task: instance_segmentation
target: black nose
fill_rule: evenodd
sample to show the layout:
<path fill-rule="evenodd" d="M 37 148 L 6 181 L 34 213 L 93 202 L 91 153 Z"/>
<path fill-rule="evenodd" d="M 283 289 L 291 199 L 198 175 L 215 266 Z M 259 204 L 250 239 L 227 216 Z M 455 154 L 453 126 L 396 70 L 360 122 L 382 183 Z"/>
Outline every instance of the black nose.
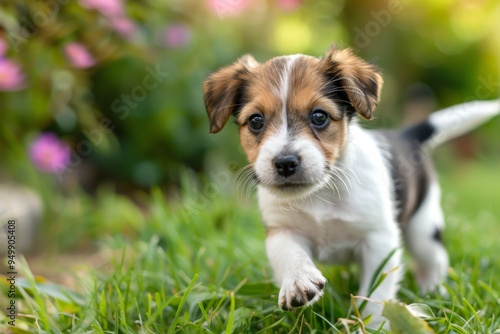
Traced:
<path fill-rule="evenodd" d="M 274 163 L 275 166 L 278 173 L 279 174 L 286 177 L 291 175 L 294 174 L 297 169 L 299 165 L 299 158 L 293 155 L 285 155 L 283 156 L 279 156 L 275 158 Z"/>

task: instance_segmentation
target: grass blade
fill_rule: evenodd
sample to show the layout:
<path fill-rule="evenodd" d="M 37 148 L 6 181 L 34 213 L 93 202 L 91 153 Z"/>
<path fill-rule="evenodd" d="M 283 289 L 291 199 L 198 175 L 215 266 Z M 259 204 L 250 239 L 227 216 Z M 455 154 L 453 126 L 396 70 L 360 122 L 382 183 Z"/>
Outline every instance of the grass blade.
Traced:
<path fill-rule="evenodd" d="M 177 324 L 178 319 L 183 307 L 186 300 L 199 275 L 197 274 L 196 273 L 188 286 L 185 290 L 185 292 L 182 297 L 176 313 L 171 326 L 169 329 L 168 334 L 170 334 L 174 332 Z"/>
<path fill-rule="evenodd" d="M 235 305 L 235 299 L 234 292 L 233 290 L 230 294 L 230 310 L 229 314 L 228 323 L 226 327 L 225 333 L 228 334 L 232 333 L 233 325 L 234 325 Z"/>

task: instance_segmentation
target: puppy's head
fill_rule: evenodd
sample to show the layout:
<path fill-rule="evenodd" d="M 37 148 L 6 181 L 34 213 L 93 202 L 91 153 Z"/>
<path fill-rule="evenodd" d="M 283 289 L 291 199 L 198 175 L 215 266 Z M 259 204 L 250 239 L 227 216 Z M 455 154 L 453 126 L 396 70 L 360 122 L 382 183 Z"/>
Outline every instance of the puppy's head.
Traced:
<path fill-rule="evenodd" d="M 341 50 L 332 47 L 323 59 L 300 55 L 277 57 L 261 64 L 249 55 L 243 56 L 233 64 L 210 75 L 204 83 L 205 104 L 210 121 L 210 132 L 215 133 L 221 130 L 230 116 L 234 115 L 240 130 L 240 141 L 249 161 L 253 166 L 257 181 L 272 193 L 285 198 L 296 198 L 305 196 L 327 184 L 330 172 L 339 158 L 346 142 L 349 121 L 357 114 L 366 119 L 371 119 L 379 98 L 382 83 L 382 79 L 376 68 L 352 54 L 349 49 Z"/>

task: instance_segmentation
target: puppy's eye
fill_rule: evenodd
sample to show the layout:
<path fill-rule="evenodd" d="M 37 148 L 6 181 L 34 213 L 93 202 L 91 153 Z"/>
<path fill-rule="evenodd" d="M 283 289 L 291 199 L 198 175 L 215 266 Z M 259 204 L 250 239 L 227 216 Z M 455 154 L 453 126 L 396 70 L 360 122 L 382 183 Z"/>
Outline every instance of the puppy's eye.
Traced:
<path fill-rule="evenodd" d="M 323 129 L 327 127 L 329 123 L 330 119 L 329 115 L 324 111 L 322 110 L 316 110 L 312 112 L 311 117 L 311 124 L 315 127 L 319 129 Z"/>
<path fill-rule="evenodd" d="M 264 118 L 259 114 L 254 114 L 250 116 L 248 120 L 248 127 L 249 127 L 251 131 L 256 132 L 260 131 L 263 127 L 264 125 Z"/>

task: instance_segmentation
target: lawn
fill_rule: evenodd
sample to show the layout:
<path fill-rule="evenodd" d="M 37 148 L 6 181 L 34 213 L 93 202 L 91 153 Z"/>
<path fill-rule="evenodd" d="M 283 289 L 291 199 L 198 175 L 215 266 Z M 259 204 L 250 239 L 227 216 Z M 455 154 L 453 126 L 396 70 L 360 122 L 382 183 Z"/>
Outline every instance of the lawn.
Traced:
<path fill-rule="evenodd" d="M 82 194 L 76 197 L 52 196 L 58 211 L 49 215 L 45 235 L 46 250 L 40 253 L 16 257 L 18 269 L 22 273 L 16 282 L 16 327 L 8 326 L 4 306 L 0 313 L 0 331 L 20 333 L 324 333 L 355 332 L 360 326 L 350 295 L 356 291 L 357 268 L 320 266 L 329 282 L 325 296 L 313 307 L 283 313 L 276 305 L 278 290 L 272 283 L 264 248 L 264 230 L 255 203 L 242 203 L 234 186 L 220 187 L 214 182 L 200 183 L 196 177 L 187 174 L 182 181 L 182 190 L 177 196 L 168 198 L 158 189 L 135 200 L 116 195 L 112 189 L 102 189 L 94 199 Z M 408 304 L 426 304 L 427 322 L 435 333 L 500 333 L 500 262 L 498 237 L 500 233 L 500 188 L 497 183 L 499 162 L 458 163 L 453 169 L 441 169 L 440 177 L 443 188 L 443 204 L 447 220 L 445 242 L 451 256 L 451 268 L 445 286 L 447 293 L 418 296 L 412 274 L 406 274 L 398 299 Z M 3 278 L 0 283 L 0 305 L 7 305 L 7 287 Z M 385 332 L 367 327 L 366 333 Z"/>

